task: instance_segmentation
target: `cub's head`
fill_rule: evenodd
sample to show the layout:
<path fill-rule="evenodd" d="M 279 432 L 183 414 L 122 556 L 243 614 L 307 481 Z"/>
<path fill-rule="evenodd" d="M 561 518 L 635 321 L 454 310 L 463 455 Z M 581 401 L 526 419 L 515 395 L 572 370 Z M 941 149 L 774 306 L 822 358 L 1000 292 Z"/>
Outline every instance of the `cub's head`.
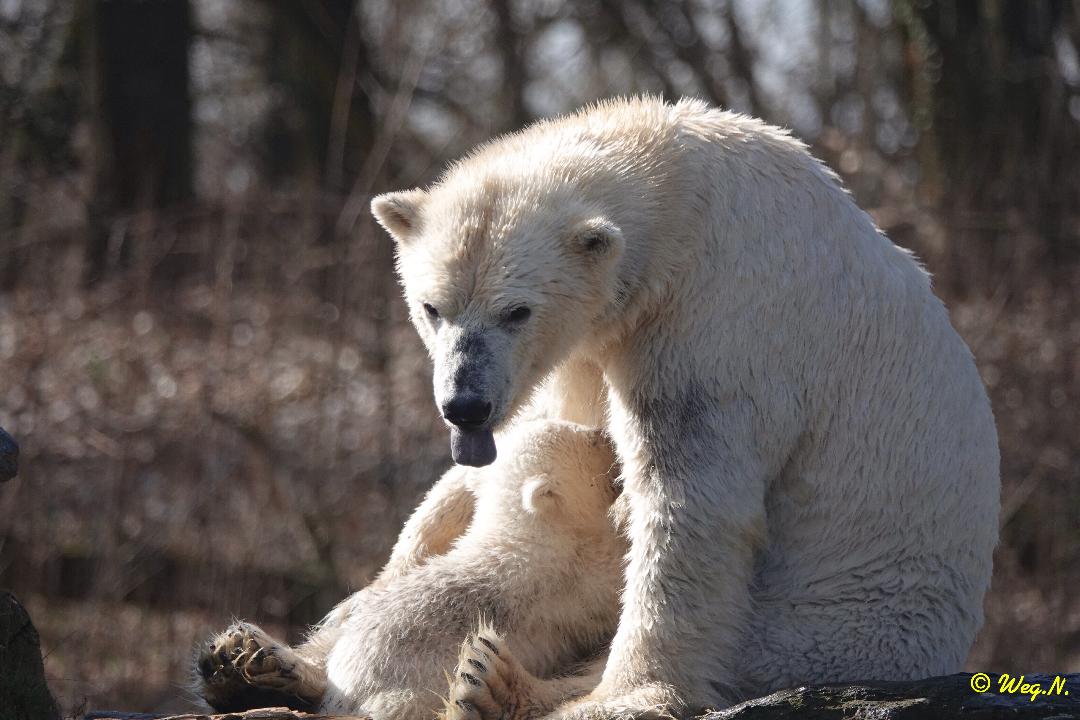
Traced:
<path fill-rule="evenodd" d="M 517 506 L 528 515 L 543 519 L 545 523 L 565 523 L 578 528 L 611 529 L 608 513 L 617 495 L 615 483 L 618 473 L 618 466 L 613 448 L 601 430 L 564 421 L 536 420 L 518 424 L 505 438 L 506 446 L 498 462 L 486 471 L 495 486 L 489 493 L 506 492 L 504 501 Z"/>
<path fill-rule="evenodd" d="M 438 408 L 451 429 L 451 447 L 455 463 L 481 467 L 494 461 L 496 452 L 493 435 L 523 404 L 541 379 L 601 329 L 601 318 L 617 304 L 619 296 L 617 266 L 625 245 L 622 232 L 600 209 L 586 201 L 568 184 L 543 186 L 528 180 L 529 174 L 511 169 L 501 174 L 472 174 L 458 169 L 431 190 L 413 190 L 379 195 L 372 203 L 372 212 L 397 243 L 397 265 L 412 319 L 434 361 L 434 393 Z"/>

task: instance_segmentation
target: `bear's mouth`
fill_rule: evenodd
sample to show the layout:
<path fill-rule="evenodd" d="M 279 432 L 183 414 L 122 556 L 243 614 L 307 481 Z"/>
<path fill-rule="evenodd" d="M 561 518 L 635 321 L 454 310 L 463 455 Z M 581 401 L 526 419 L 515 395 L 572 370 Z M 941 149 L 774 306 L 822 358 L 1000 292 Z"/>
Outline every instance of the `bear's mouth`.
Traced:
<path fill-rule="evenodd" d="M 497 451 L 492 430 L 488 427 L 467 430 L 452 426 L 450 430 L 451 438 L 451 451 L 453 460 L 456 464 L 474 467 L 482 467 L 492 464 L 496 459 Z"/>

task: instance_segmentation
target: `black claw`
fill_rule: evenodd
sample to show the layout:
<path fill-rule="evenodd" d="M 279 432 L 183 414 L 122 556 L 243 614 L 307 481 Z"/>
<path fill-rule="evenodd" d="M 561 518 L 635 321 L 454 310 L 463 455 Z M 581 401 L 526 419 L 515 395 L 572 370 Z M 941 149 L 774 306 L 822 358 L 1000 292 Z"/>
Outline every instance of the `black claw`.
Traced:
<path fill-rule="evenodd" d="M 475 659 L 469 658 L 468 663 L 481 673 L 485 675 L 488 671 L 488 668 L 481 662 Z"/>
<path fill-rule="evenodd" d="M 477 636 L 477 639 L 482 643 L 497 657 L 501 656 L 495 645 L 485 638 L 481 636 Z"/>
<path fill-rule="evenodd" d="M 478 687 L 481 685 L 480 681 L 474 676 L 468 673 L 463 672 L 459 674 L 462 679 L 471 685 Z"/>
<path fill-rule="evenodd" d="M 462 700 L 458 700 L 454 702 L 462 711 L 469 712 L 476 712 L 477 710 L 476 706 L 472 703 Z"/>

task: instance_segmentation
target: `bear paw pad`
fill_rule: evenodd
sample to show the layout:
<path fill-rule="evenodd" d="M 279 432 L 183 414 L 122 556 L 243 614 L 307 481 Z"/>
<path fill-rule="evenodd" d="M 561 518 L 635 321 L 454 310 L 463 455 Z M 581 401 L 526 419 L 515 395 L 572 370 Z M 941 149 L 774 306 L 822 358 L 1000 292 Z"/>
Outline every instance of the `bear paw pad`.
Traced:
<path fill-rule="evenodd" d="M 215 709 L 226 712 L 276 705 L 281 705 L 300 710 L 312 709 L 322 695 L 323 689 L 312 676 L 306 662 L 287 646 L 276 641 L 256 625 L 238 622 L 211 640 L 200 653 L 196 663 L 200 695 Z"/>

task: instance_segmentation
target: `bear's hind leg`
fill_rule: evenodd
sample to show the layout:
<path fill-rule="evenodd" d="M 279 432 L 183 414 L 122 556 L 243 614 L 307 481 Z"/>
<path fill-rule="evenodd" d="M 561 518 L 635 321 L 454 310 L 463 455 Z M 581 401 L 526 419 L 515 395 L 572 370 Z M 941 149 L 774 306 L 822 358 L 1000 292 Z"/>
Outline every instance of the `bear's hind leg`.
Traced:
<path fill-rule="evenodd" d="M 286 645 L 275 640 L 253 623 L 238 622 L 211 640 L 200 653 L 196 662 L 198 692 L 210 706 L 219 711 L 230 712 L 262 707 L 285 706 L 298 710 L 310 710 L 317 707 L 325 691 L 325 676 L 320 669 Z"/>
<path fill-rule="evenodd" d="M 454 674 L 450 679 L 449 696 L 440 720 L 533 720 L 544 716 L 563 703 L 586 694 L 599 682 L 603 663 L 599 663 L 586 674 L 543 680 L 532 675 L 518 662 L 500 636 L 488 627 L 482 627 L 477 633 L 467 638 L 462 647 Z"/>

